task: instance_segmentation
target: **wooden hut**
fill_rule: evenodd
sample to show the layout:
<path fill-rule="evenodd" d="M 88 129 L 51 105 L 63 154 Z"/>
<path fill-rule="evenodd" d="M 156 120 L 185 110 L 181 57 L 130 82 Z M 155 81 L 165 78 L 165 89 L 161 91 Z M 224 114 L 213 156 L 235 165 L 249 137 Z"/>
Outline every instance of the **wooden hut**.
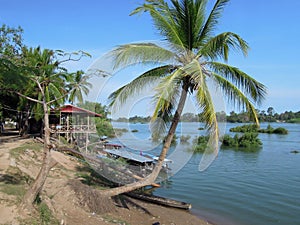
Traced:
<path fill-rule="evenodd" d="M 50 125 L 52 133 L 56 135 L 60 138 L 61 136 L 65 137 L 67 141 L 71 143 L 75 141 L 80 143 L 85 142 L 86 149 L 89 141 L 89 135 L 97 132 L 96 130 L 95 117 L 102 117 L 102 115 L 73 105 L 65 105 L 59 109 L 51 111 L 50 120 Z"/>

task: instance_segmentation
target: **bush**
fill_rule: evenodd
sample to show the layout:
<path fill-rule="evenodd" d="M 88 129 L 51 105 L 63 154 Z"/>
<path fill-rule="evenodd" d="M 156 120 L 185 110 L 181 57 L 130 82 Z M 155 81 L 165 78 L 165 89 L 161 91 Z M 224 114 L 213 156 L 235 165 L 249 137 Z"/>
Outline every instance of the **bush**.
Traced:
<path fill-rule="evenodd" d="M 250 125 L 245 125 L 232 128 L 230 128 L 230 132 L 251 133 L 260 133 L 277 134 L 288 134 L 288 132 L 285 128 L 281 127 L 279 127 L 275 129 L 269 124 L 266 129 L 257 129 L 259 128 L 255 125 L 257 124 L 248 124 Z"/>
<path fill-rule="evenodd" d="M 257 132 L 258 130 L 258 128 L 256 124 L 249 124 L 245 125 L 239 126 L 232 128 L 230 128 L 230 132 L 239 132 L 243 133 L 250 132 Z"/>
<path fill-rule="evenodd" d="M 193 152 L 196 153 L 203 153 L 205 150 L 207 146 L 207 143 L 209 139 L 209 136 L 202 136 L 204 135 L 200 136 L 194 139 L 193 142 L 194 146 L 193 147 Z"/>
<path fill-rule="evenodd" d="M 262 143 L 260 139 L 258 138 L 258 134 L 259 133 L 247 132 L 239 137 L 237 134 L 233 137 L 232 137 L 229 135 L 225 135 L 223 139 L 222 146 L 225 147 L 232 147 L 240 149 L 256 149 L 262 145 Z"/>
<path fill-rule="evenodd" d="M 282 127 L 277 127 L 279 128 L 274 129 L 273 133 L 276 134 L 288 134 L 288 130 L 286 130 L 286 129 Z"/>

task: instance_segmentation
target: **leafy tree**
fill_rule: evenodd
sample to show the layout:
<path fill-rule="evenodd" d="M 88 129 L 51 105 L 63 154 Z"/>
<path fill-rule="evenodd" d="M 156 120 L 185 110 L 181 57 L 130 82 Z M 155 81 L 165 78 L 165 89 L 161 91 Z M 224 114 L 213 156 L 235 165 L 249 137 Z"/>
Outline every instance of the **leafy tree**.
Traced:
<path fill-rule="evenodd" d="M 106 195 L 115 195 L 148 185 L 154 182 L 160 171 L 174 135 L 188 94 L 193 94 L 202 113 L 203 122 L 207 123 L 207 128 L 210 133 L 207 152 L 217 155 L 219 136 L 218 123 L 210 89 L 209 82 L 215 82 L 228 98 L 229 101 L 235 103 L 248 111 L 256 123 L 259 123 L 253 103 L 260 103 L 266 93 L 265 86 L 237 68 L 227 64 L 230 49 L 238 49 L 246 56 L 248 49 L 248 45 L 240 36 L 232 32 L 226 32 L 213 36 L 223 9 L 229 0 L 217 0 L 207 17 L 205 13 L 207 1 L 201 0 L 171 0 L 170 4 L 161 0 L 146 0 L 144 4 L 134 10 L 131 15 L 143 12 L 149 12 L 155 27 L 167 42 L 166 47 L 151 43 L 137 43 L 121 45 L 112 52 L 115 61 L 115 69 L 135 64 L 148 64 L 157 66 L 142 74 L 110 95 L 111 107 L 118 106 L 125 102 L 129 96 L 141 93 L 148 84 L 157 82 L 154 98 L 156 104 L 152 118 L 154 133 L 169 129 L 157 164 L 152 173 L 143 180 L 114 189 L 107 190 Z M 224 60 L 224 63 L 217 60 Z"/>
<path fill-rule="evenodd" d="M 0 28 L 0 121 L 7 117 L 16 119 L 17 115 L 17 108 L 19 101 L 19 97 L 3 89 L 12 88 L 16 88 L 19 86 L 24 85 L 24 79 L 20 79 L 16 76 L 13 75 L 17 73 L 17 68 L 14 63 L 19 59 L 23 45 L 22 40 L 22 35 L 23 31 L 21 27 L 16 28 L 12 28 L 4 24 Z"/>
<path fill-rule="evenodd" d="M 83 103 L 78 103 L 77 105 L 82 108 L 87 109 L 94 112 L 102 115 L 102 117 L 100 118 L 95 118 L 95 122 L 97 131 L 97 134 L 100 136 L 106 136 L 111 137 L 115 136 L 115 133 L 113 128 L 107 116 L 109 114 L 107 106 L 100 104 L 102 103 L 98 103 L 86 101 Z"/>
<path fill-rule="evenodd" d="M 66 60 L 59 61 L 58 59 L 59 53 L 48 49 L 41 50 L 41 48 L 29 48 L 23 47 L 19 60 L 15 63 L 18 73 L 15 75 L 27 81 L 23 85 L 23 87 L 17 86 L 15 88 L 10 88 L 8 91 L 36 104 L 35 106 L 37 111 L 41 111 L 43 116 L 44 128 L 44 154 L 42 166 L 37 177 L 31 185 L 24 197 L 22 204 L 22 209 L 32 209 L 32 205 L 40 191 L 41 191 L 50 170 L 54 165 L 54 161 L 51 156 L 52 145 L 50 141 L 49 114 L 51 106 L 57 106 L 63 104 L 69 93 L 71 93 L 75 88 L 79 90 L 84 85 L 87 78 L 86 75 L 82 76 L 82 80 L 70 79 L 77 73 L 68 73 L 66 69 L 61 66 L 61 63 Z M 69 90 L 66 86 L 72 87 Z M 14 83 L 10 83 L 12 87 Z"/>

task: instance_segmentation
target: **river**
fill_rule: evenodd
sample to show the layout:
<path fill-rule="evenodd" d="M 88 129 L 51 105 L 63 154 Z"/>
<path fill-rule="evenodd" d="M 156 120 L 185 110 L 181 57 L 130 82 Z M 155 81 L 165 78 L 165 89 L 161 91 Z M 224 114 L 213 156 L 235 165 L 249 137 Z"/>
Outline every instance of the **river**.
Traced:
<path fill-rule="evenodd" d="M 275 225 L 300 224 L 300 154 L 290 153 L 294 150 L 300 151 L 300 124 L 271 123 L 271 127 L 284 127 L 289 131 L 288 135 L 266 134 L 258 134 L 264 145 L 258 152 L 246 152 L 236 151 L 232 149 L 220 150 L 218 156 L 208 168 L 202 172 L 198 171 L 198 167 L 202 154 L 192 155 L 186 151 L 189 147 L 185 145 L 180 145 L 176 149 L 172 149 L 169 156 L 174 161 L 174 175 L 163 183 L 162 187 L 156 190 L 155 194 L 191 203 L 193 207 L 192 212 L 201 217 L 215 224 L 222 225 Z M 141 150 L 152 149 L 157 154 L 160 148 L 150 141 L 149 124 L 130 124 L 113 122 L 113 127 L 118 128 L 126 128 L 130 131 L 125 133 L 117 139 L 132 149 Z M 177 136 L 189 134 L 193 138 L 204 133 L 198 129 L 203 124 L 195 123 L 183 123 L 178 127 Z M 243 124 L 229 124 L 224 125 L 224 133 L 230 133 L 229 129 Z M 264 122 L 261 127 L 266 128 L 268 124 Z M 132 133 L 132 129 L 139 132 Z"/>

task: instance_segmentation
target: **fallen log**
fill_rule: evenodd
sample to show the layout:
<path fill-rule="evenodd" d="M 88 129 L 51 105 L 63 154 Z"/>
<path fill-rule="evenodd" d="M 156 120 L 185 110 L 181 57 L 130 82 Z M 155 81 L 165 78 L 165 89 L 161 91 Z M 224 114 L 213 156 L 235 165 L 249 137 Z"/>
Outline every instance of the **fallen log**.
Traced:
<path fill-rule="evenodd" d="M 148 194 L 144 193 L 139 193 L 132 192 L 124 194 L 126 195 L 133 198 L 145 201 L 152 203 L 157 204 L 164 206 L 181 209 L 188 210 L 192 208 L 192 205 L 189 203 L 187 203 L 175 200 L 162 197 Z"/>

